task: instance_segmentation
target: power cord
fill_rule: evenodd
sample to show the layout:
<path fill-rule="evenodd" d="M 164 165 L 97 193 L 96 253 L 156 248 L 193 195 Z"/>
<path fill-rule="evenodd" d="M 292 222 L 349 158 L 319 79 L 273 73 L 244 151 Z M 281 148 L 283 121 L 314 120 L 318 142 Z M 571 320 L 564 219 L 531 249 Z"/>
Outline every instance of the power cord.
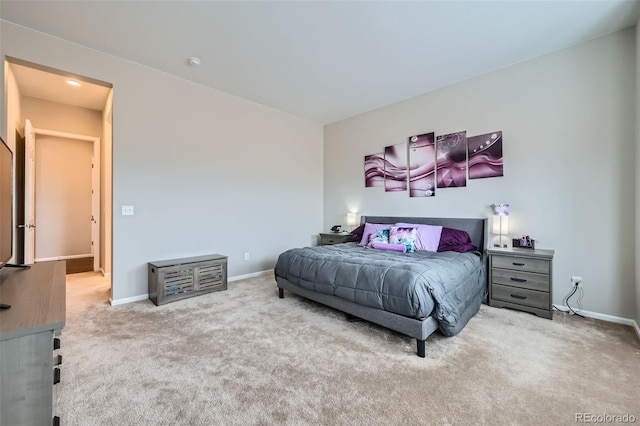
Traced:
<path fill-rule="evenodd" d="M 561 312 L 569 313 L 571 315 L 576 315 L 582 318 L 585 317 L 577 312 L 582 311 L 583 307 L 581 302 L 584 295 L 584 291 L 579 285 L 579 283 L 575 283 L 574 287 L 569 293 L 563 300 L 563 305 L 567 306 L 568 310 L 564 310 L 559 308 L 555 305 L 552 306 L 557 310 Z M 579 311 L 574 310 L 569 303 L 569 299 L 574 296 L 578 291 L 578 299 L 576 303 Z"/>

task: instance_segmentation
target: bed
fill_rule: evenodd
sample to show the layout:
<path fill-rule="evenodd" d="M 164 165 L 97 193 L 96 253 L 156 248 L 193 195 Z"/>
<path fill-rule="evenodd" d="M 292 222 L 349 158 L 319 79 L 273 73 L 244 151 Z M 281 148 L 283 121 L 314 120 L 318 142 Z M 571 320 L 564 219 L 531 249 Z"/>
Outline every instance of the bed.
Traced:
<path fill-rule="evenodd" d="M 378 250 L 361 246 L 356 242 L 322 246 L 298 248 L 287 250 L 279 256 L 275 269 L 275 276 L 280 298 L 284 298 L 284 290 L 344 312 L 353 316 L 385 327 L 416 339 L 418 357 L 426 357 L 425 339 L 437 330 L 448 337 L 457 334 L 478 311 L 481 304 L 487 298 L 487 261 L 486 257 L 487 219 L 362 216 L 361 223 L 389 224 L 406 223 L 441 226 L 466 231 L 477 250 L 465 253 L 447 252 L 440 253 L 417 251 L 413 253 L 402 253 Z"/>

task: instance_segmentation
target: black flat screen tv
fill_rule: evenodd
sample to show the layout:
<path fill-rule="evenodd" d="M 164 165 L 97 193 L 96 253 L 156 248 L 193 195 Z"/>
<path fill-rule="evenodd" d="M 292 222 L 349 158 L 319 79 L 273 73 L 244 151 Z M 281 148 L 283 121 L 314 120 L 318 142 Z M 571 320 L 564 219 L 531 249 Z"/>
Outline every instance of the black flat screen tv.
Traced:
<path fill-rule="evenodd" d="M 12 257 L 13 237 L 13 227 L 12 223 L 13 209 L 13 154 L 5 142 L 0 137 L 0 268 L 6 265 Z"/>

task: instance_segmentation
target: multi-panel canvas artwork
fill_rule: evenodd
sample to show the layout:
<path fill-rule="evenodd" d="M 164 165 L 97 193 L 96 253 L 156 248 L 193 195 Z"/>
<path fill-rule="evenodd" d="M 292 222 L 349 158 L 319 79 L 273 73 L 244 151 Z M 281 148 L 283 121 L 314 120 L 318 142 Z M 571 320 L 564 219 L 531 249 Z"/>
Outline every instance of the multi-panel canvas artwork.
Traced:
<path fill-rule="evenodd" d="M 365 187 L 384 187 L 384 153 L 377 153 L 379 154 L 366 155 L 364 158 Z"/>
<path fill-rule="evenodd" d="M 437 136 L 436 140 L 437 182 L 437 188 L 462 187 L 466 186 L 467 160 L 466 131 L 465 131 L 445 135 Z"/>
<path fill-rule="evenodd" d="M 407 191 L 407 146 L 405 143 L 401 143 L 385 147 L 384 158 L 384 174 L 385 182 L 384 184 L 386 192 Z"/>
<path fill-rule="evenodd" d="M 503 176 L 502 132 L 502 130 L 468 138 L 468 152 L 469 174 L 469 179 L 476 179 Z"/>
<path fill-rule="evenodd" d="M 386 192 L 406 191 L 408 187 L 410 197 L 434 197 L 438 188 L 467 187 L 467 179 L 477 179 L 503 176 L 502 130 L 467 138 L 467 132 L 463 131 L 443 135 L 435 136 L 434 132 L 426 133 L 409 137 L 408 142 L 387 146 L 382 153 L 368 155 L 364 156 L 365 187 L 384 187 Z"/>
<path fill-rule="evenodd" d="M 435 195 L 435 178 L 436 164 L 434 132 L 423 134 L 410 137 L 408 142 L 409 166 L 409 187 L 410 197 L 430 197 Z"/>

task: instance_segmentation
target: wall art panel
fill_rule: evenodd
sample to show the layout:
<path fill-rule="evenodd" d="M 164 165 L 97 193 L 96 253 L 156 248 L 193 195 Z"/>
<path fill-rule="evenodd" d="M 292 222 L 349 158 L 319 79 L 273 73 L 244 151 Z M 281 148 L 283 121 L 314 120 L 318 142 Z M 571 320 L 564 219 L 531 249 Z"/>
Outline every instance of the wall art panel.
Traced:
<path fill-rule="evenodd" d="M 437 188 L 462 187 L 466 187 L 467 160 L 466 131 L 437 136 L 436 140 L 437 184 Z"/>
<path fill-rule="evenodd" d="M 435 134 L 433 132 L 409 137 L 409 187 L 410 197 L 430 197 L 435 196 L 435 168 L 436 164 L 435 147 Z"/>
<path fill-rule="evenodd" d="M 468 138 L 468 152 L 469 174 L 469 179 L 477 179 L 503 176 L 502 130 L 481 135 L 475 136 Z"/>
<path fill-rule="evenodd" d="M 384 162 L 385 168 L 384 172 L 385 182 L 385 191 L 389 192 L 406 191 L 407 187 L 407 143 L 402 143 L 385 147 L 384 157 L 385 161 Z"/>
<path fill-rule="evenodd" d="M 384 153 L 374 154 L 364 156 L 364 167 L 365 183 L 365 187 L 384 187 Z"/>

